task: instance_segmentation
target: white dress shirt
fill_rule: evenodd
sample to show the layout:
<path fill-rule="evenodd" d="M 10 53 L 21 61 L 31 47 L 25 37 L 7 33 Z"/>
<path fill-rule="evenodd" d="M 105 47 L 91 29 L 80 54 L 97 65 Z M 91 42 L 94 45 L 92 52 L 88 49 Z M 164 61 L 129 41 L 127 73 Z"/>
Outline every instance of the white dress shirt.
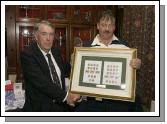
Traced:
<path fill-rule="evenodd" d="M 91 45 L 97 48 L 123 48 L 128 49 L 130 48 L 122 44 L 111 44 L 113 40 L 118 40 L 118 39 L 113 33 L 113 36 L 111 42 L 109 42 L 109 44 L 107 46 L 98 40 L 101 38 L 99 38 L 99 34 L 97 34 L 93 41 Z M 94 45 L 98 45 L 99 46 L 94 46 Z"/>

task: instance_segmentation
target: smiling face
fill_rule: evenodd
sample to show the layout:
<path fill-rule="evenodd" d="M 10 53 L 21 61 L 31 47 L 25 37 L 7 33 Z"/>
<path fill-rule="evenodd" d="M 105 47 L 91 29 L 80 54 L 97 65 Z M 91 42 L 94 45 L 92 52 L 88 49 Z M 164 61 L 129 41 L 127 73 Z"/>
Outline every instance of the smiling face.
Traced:
<path fill-rule="evenodd" d="M 100 22 L 97 23 L 97 29 L 99 30 L 99 34 L 100 38 L 102 41 L 103 43 L 103 41 L 108 42 L 110 42 L 111 38 L 112 39 L 114 31 L 115 31 L 115 24 L 110 20 L 112 19 L 108 19 L 104 18 L 105 19 L 101 19 Z"/>
<path fill-rule="evenodd" d="M 53 28 L 51 26 L 44 24 L 40 24 L 39 27 L 38 31 L 35 33 L 35 37 L 37 42 L 41 49 L 47 53 L 51 48 L 53 44 L 55 32 Z"/>

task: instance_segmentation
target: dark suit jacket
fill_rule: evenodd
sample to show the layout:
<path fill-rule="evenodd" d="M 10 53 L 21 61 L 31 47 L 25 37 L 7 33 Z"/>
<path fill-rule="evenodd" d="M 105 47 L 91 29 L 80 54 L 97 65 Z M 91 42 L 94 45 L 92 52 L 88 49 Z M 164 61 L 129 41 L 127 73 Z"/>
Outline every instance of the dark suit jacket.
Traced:
<path fill-rule="evenodd" d="M 63 87 L 63 89 L 59 88 L 57 85 L 52 83 L 51 75 L 50 74 L 49 67 L 42 53 L 35 42 L 29 46 L 30 47 L 25 48 L 23 52 L 21 54 L 21 58 L 22 70 L 24 75 L 25 83 L 25 92 L 26 98 L 24 107 L 24 111 L 66 111 L 66 104 L 62 102 L 66 95 L 65 86 L 65 80 L 64 75 L 63 62 L 60 54 L 58 49 L 52 48 L 51 50 L 56 62 L 60 69 L 61 73 L 61 79 Z"/>

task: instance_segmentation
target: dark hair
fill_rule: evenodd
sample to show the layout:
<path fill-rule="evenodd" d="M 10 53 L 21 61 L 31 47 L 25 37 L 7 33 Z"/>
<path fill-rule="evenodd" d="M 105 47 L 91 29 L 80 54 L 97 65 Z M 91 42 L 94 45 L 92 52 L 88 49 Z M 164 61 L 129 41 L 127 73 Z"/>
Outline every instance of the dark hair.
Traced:
<path fill-rule="evenodd" d="M 34 29 L 34 33 L 38 32 L 39 30 L 40 25 L 43 24 L 48 26 L 52 28 L 53 29 L 55 29 L 54 25 L 50 22 L 45 20 L 43 20 L 41 21 L 35 25 Z"/>
<path fill-rule="evenodd" d="M 104 11 L 99 14 L 97 22 L 99 23 L 101 19 L 102 20 L 108 20 L 106 21 L 110 20 L 111 20 L 111 21 L 115 26 L 115 18 L 111 10 L 107 10 L 105 11 Z"/>

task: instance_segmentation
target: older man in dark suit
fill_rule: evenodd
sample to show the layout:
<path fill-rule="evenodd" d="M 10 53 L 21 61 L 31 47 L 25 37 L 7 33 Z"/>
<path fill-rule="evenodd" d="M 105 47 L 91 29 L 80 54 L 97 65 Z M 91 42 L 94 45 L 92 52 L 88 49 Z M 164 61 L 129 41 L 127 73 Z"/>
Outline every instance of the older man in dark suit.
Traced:
<path fill-rule="evenodd" d="M 58 49 L 52 47 L 53 45 L 55 30 L 54 26 L 49 22 L 47 21 L 42 21 L 36 25 L 35 28 L 35 34 L 36 42 L 31 44 L 29 47 L 25 48 L 23 52 L 21 54 L 21 61 L 25 82 L 25 92 L 26 98 L 24 107 L 24 111 L 33 111 L 38 112 L 43 111 L 41 112 L 48 111 L 70 111 L 70 106 L 74 106 L 76 101 L 79 99 L 79 95 L 65 92 L 65 78 L 64 73 L 63 62 L 60 54 Z"/>

